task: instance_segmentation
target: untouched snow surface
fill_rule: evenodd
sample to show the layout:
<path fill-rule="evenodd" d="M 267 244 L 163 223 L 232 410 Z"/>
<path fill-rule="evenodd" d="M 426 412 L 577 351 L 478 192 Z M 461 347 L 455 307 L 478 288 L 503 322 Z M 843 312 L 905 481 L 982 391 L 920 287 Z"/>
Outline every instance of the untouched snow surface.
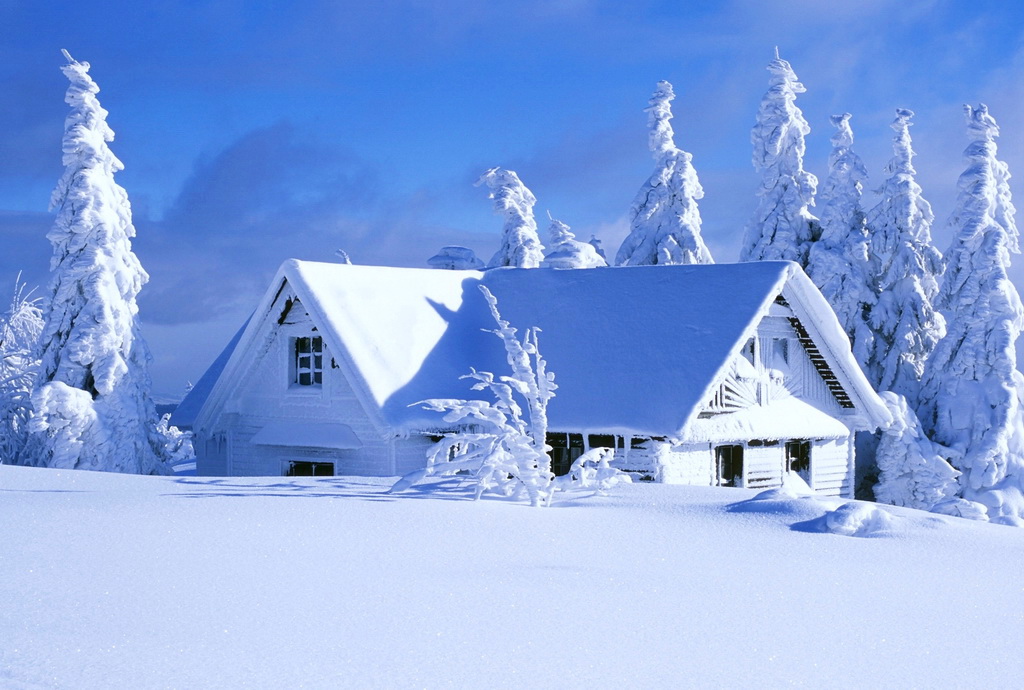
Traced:
<path fill-rule="evenodd" d="M 0 519 L 5 535 L 0 561 L 0 688 L 380 687 L 773 687 L 1014 687 L 1021 681 L 1024 593 L 1018 573 L 1024 556 L 1024 530 L 861 503 L 821 520 L 845 501 L 818 499 L 790 489 L 771 492 L 642 484 L 620 487 L 610 496 L 563 499 L 547 510 L 493 500 L 471 502 L 455 480 L 390 497 L 384 493 L 394 479 L 145 477 L 0 466 Z M 825 527 L 874 535 L 859 539 L 821 531 Z"/>

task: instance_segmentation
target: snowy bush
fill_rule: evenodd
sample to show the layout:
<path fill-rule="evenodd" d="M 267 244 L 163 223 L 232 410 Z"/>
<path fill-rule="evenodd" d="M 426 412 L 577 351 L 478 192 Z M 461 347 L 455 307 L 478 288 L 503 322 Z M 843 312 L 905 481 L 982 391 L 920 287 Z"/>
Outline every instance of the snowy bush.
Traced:
<path fill-rule="evenodd" d="M 673 130 L 669 121 L 673 117 L 669 103 L 676 97 L 669 82 L 661 80 L 649 102 L 648 115 L 650 149 L 657 163 L 655 170 L 634 198 L 630 211 L 630 233 L 623 242 L 616 256 L 616 265 L 636 265 L 714 263 L 700 233 L 701 219 L 697 203 L 705 195 L 692 164 L 692 155 L 675 147 Z"/>
<path fill-rule="evenodd" d="M 983 104 L 977 108 L 965 107 L 970 142 L 965 152 L 966 169 L 959 179 L 957 203 L 950 220 L 955 237 L 946 255 L 947 268 L 938 302 L 948 318 L 948 331 L 928 361 L 922 396 L 922 418 L 935 440 L 955 450 L 957 467 L 962 471 L 963 498 L 986 505 L 989 518 L 1024 518 L 1024 376 L 1018 371 L 1015 344 L 1024 325 L 1024 307 L 1008 274 L 1011 253 L 1019 253 L 1019 240 L 1008 182 L 1010 176 L 1007 165 L 996 158 L 998 126 Z"/>
<path fill-rule="evenodd" d="M 806 91 L 787 61 L 780 59 L 776 49 L 776 58 L 769 64 L 770 88 L 763 98 L 751 136 L 753 147 L 753 165 L 762 178 L 757 194 L 759 198 L 757 211 L 746 229 L 740 255 L 741 261 L 778 260 L 793 260 L 806 267 L 809 249 L 820 233 L 817 220 L 808 210 L 813 203 L 818 179 L 802 167 L 806 147 L 804 138 L 811 130 L 795 102 L 797 95 Z"/>
<path fill-rule="evenodd" d="M 870 240 L 861 200 L 863 184 L 867 179 L 867 172 L 859 156 L 852 151 L 853 133 L 849 123 L 850 113 L 831 116 L 831 122 L 836 129 L 831 141 L 833 148 L 829 161 L 829 172 L 819 195 L 821 237 L 809 250 L 807 273 L 831 305 L 851 342 L 853 354 L 862 366 L 866 363 L 872 350 L 874 336 L 865 316 L 876 301 L 872 284 L 870 258 Z"/>
<path fill-rule="evenodd" d="M 480 286 L 497 326 L 492 332 L 502 340 L 512 375 L 496 377 L 491 373 L 474 371 L 460 378 L 473 379 L 472 391 L 491 391 L 496 401 L 449 399 L 432 399 L 419 403 L 428 409 L 444 413 L 443 421 L 460 430 L 448 433 L 429 450 L 427 468 L 406 476 L 392 487 L 392 491 L 400 491 L 425 477 L 467 473 L 476 486 L 477 497 L 488 491 L 515 497 L 525 493 L 534 506 L 549 504 L 554 488 L 547 443 L 547 406 L 557 387 L 538 348 L 538 328 L 529 328 L 521 343 L 516 336 L 517 330 L 501 317 L 497 307 L 497 300 L 486 287 Z"/>
<path fill-rule="evenodd" d="M 935 505 L 956 496 L 958 491 L 957 478 L 960 474 L 946 460 L 942 447 L 932 442 L 926 437 L 914 412 L 909 406 L 905 397 L 889 391 L 879 393 L 893 417 L 893 423 L 883 431 L 876 453 L 876 461 L 880 474 L 878 483 L 873 489 L 878 502 L 930 511 Z"/>
<path fill-rule="evenodd" d="M 38 340 L 43 328 L 40 300 L 27 293 L 18 276 L 9 308 L 0 318 L 0 464 L 15 464 L 21 462 L 28 432 L 28 424 L 31 414 L 30 396 L 38 369 Z"/>
<path fill-rule="evenodd" d="M 572 464 L 568 473 L 554 480 L 556 490 L 564 491 L 581 490 L 605 491 L 621 484 L 627 484 L 632 482 L 631 477 L 626 473 L 610 466 L 610 462 L 614 455 L 614 449 L 601 447 L 591 449 L 579 456 Z"/>
<path fill-rule="evenodd" d="M 104 433 L 89 393 L 60 382 L 51 382 L 36 389 L 32 395 L 32 403 L 35 414 L 29 426 L 46 447 L 45 466 L 60 469 L 80 469 L 130 472 L 135 470 L 127 464 L 135 459 L 114 452 L 109 459 L 104 456 L 111 451 L 109 439 Z"/>
<path fill-rule="evenodd" d="M 485 184 L 492 190 L 489 197 L 494 200 L 495 212 L 503 215 L 505 219 L 501 245 L 488 264 L 489 268 L 508 266 L 524 268 L 537 268 L 543 259 L 543 247 L 538 237 L 536 221 L 533 212 L 536 199 L 532 193 L 521 181 L 515 172 L 495 167 L 489 170 L 480 177 L 476 185 Z"/>
<path fill-rule="evenodd" d="M 932 507 L 930 512 L 973 520 L 982 521 L 988 521 L 987 507 L 980 503 L 970 501 L 960 498 L 953 498 L 942 502 Z"/>
<path fill-rule="evenodd" d="M 906 397 L 913 409 L 920 411 L 919 391 L 925 363 L 945 331 L 945 321 L 933 305 L 938 293 L 938 278 L 942 272 L 942 257 L 932 244 L 931 227 L 934 216 L 915 178 L 916 172 L 912 164 L 913 153 L 909 131 L 913 111 L 898 108 L 894 122 L 893 157 L 885 168 L 889 176 L 880 190 L 881 200 L 867 215 L 871 234 L 872 266 L 877 300 L 870 312 L 869 322 L 875 335 L 872 352 L 864 364 L 867 377 L 877 390 L 890 390 Z"/>
<path fill-rule="evenodd" d="M 40 370 L 33 398 L 36 416 L 32 421 L 34 464 L 144 473 L 169 473 L 168 445 L 180 448 L 178 431 L 161 430 L 150 393 L 149 351 L 139 331 L 136 297 L 149 278 L 130 247 L 135 234 L 127 192 L 114 181 L 114 174 L 124 167 L 107 145 L 115 136 L 96 97 L 99 88 L 88 74 L 89 64 L 76 62 L 65 52 L 68 64 L 61 68 L 70 82 L 65 100 L 72 108 L 66 120 L 63 141 L 64 172 L 51 198 L 51 209 L 58 213 L 48 237 L 53 247 L 49 305 L 41 338 Z"/>
<path fill-rule="evenodd" d="M 576 269 L 602 267 L 607 266 L 607 261 L 598 254 L 596 247 L 592 244 L 578 241 L 568 225 L 561 221 L 554 218 L 549 215 L 550 224 L 549 231 L 549 241 L 541 267 L 545 268 L 566 269 Z"/>

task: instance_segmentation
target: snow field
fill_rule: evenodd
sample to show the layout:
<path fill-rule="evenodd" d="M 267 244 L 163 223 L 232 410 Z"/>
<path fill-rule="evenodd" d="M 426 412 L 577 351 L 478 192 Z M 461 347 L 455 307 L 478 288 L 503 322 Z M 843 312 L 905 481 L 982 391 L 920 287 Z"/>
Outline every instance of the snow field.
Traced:
<path fill-rule="evenodd" d="M 620 487 L 610 497 L 559 497 L 547 511 L 496 500 L 467 501 L 470 490 L 451 480 L 398 495 L 384 495 L 393 480 L 352 479 L 146 477 L 1 466 L 0 516 L 6 529 L 1 561 L 0 686 L 13 688 L 376 687 L 566 686 L 571 687 L 797 687 L 940 686 L 1011 687 L 1019 682 L 1024 587 L 1013 577 L 1024 555 L 1024 534 L 1001 526 L 857 503 L 888 515 L 885 529 L 869 540 L 817 532 L 823 515 L 843 504 L 783 490 L 756 500 L 754 491 L 642 484 Z"/>

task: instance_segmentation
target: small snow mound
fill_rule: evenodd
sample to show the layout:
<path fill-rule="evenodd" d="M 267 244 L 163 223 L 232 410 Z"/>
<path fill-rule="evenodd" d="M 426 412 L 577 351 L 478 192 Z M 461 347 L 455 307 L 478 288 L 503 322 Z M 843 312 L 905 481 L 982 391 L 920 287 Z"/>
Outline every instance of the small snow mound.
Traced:
<path fill-rule="evenodd" d="M 956 498 L 941 502 L 932 507 L 931 512 L 946 515 L 981 521 L 988 521 L 988 516 L 987 509 L 983 504 L 960 498 Z"/>
<path fill-rule="evenodd" d="M 897 522 L 897 518 L 883 509 L 875 505 L 861 502 L 848 502 L 829 512 L 820 518 L 817 525 L 820 531 L 841 535 L 866 538 L 871 537 L 884 536 L 892 532 Z"/>
<path fill-rule="evenodd" d="M 754 513 L 765 513 L 810 518 L 818 516 L 830 505 L 820 501 L 817 495 L 797 473 L 787 473 L 781 487 L 766 490 L 759 493 L 752 498 L 728 506 L 729 512 Z"/>
<path fill-rule="evenodd" d="M 795 498 L 799 497 L 815 495 L 815 492 L 799 474 L 795 472 L 787 472 L 784 477 L 781 491 Z"/>
<path fill-rule="evenodd" d="M 1002 515 L 991 519 L 990 522 L 994 524 L 998 524 L 1016 527 L 1024 527 L 1024 519 L 1013 515 Z"/>

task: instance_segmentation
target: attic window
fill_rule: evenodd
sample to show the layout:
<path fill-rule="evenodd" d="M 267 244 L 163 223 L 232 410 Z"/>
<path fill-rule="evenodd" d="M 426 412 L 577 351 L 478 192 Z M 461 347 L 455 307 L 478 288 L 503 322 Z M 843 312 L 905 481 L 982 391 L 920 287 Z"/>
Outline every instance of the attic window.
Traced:
<path fill-rule="evenodd" d="M 293 382 L 301 386 L 317 386 L 322 385 L 323 355 L 322 337 L 315 337 L 299 337 L 294 339 L 294 378 Z"/>

